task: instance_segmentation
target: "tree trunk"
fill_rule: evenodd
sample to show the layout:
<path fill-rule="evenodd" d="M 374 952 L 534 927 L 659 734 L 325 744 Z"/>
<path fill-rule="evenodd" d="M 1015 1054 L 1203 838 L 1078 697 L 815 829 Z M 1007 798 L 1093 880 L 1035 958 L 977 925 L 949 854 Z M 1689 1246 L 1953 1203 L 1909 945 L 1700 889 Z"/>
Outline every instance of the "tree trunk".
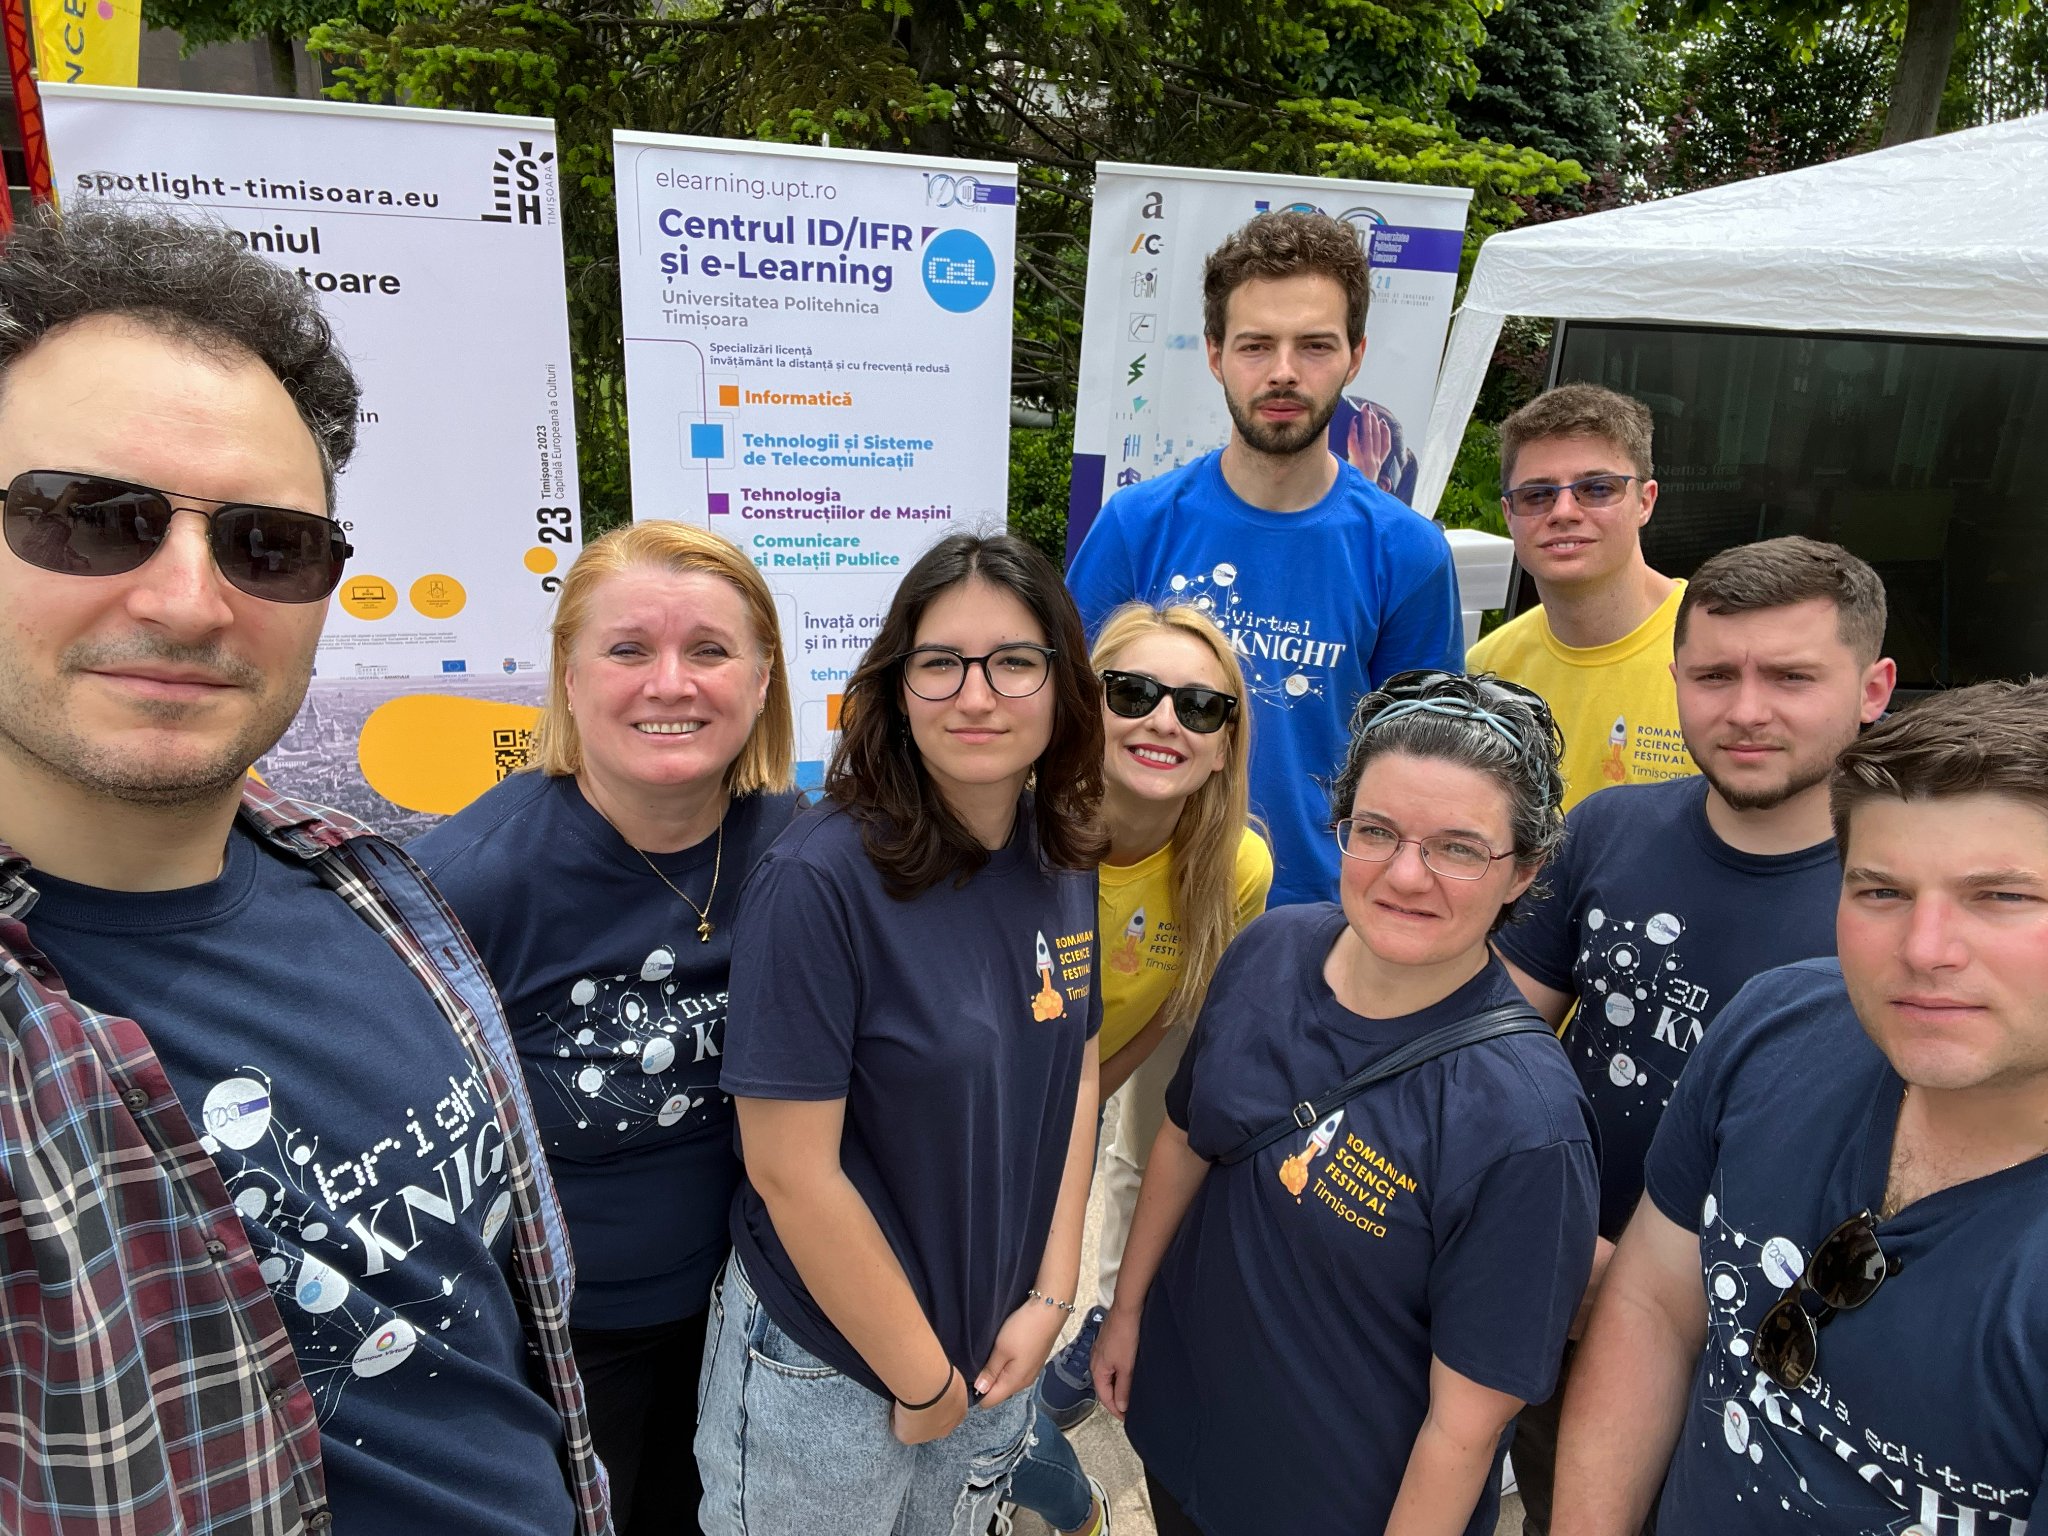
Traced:
<path fill-rule="evenodd" d="M 916 69 L 920 83 L 957 88 L 960 73 L 959 52 L 964 38 L 958 0 L 919 0 L 911 6 L 902 37 L 909 63 Z M 906 136 L 913 152 L 949 158 L 957 153 L 955 121 L 948 118 L 912 126 Z"/>
<path fill-rule="evenodd" d="M 1886 147 L 1931 136 L 1937 131 L 1939 110 L 1954 53 L 1964 0 L 1908 0 L 1906 25 L 1895 73 L 1880 147 Z"/>
<path fill-rule="evenodd" d="M 265 34 L 271 66 L 273 95 L 284 97 L 296 96 L 296 65 L 292 37 L 281 29 L 271 29 Z"/>

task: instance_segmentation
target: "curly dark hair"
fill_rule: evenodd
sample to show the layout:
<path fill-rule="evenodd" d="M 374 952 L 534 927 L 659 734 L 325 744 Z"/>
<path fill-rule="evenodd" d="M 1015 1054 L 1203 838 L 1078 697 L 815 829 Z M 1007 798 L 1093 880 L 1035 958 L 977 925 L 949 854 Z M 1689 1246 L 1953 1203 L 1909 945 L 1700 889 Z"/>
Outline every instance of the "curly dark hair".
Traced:
<path fill-rule="evenodd" d="M 49 336 L 69 324 L 103 314 L 128 317 L 213 356 L 245 353 L 261 360 L 290 394 L 319 451 L 330 507 L 336 476 L 355 450 L 359 385 L 314 297 L 294 275 L 243 248 L 231 231 L 148 206 L 85 204 L 61 215 L 46 206 L 23 218 L 0 244 L 0 391 L 9 366 Z"/>
<path fill-rule="evenodd" d="M 1507 796 L 1516 862 L 1525 869 L 1545 863 L 1565 837 L 1562 735 L 1546 703 L 1534 692 L 1488 673 L 1464 675 L 1424 670 L 1400 673 L 1360 700 L 1352 716 L 1350 745 L 1331 792 L 1333 823 L 1350 815 L 1364 770 L 1376 757 L 1395 754 L 1462 765 L 1492 778 Z M 1504 905 L 1493 927 L 1504 926 L 1538 885 Z"/>
<path fill-rule="evenodd" d="M 1206 339 L 1220 345 L 1224 340 L 1228 297 L 1248 280 L 1320 275 L 1334 279 L 1345 293 L 1347 342 L 1354 350 L 1364 336 L 1369 296 L 1370 271 L 1358 233 L 1350 225 L 1323 213 L 1280 211 L 1258 215 L 1234 232 L 1206 259 L 1203 276 L 1204 322 Z"/>
<path fill-rule="evenodd" d="M 825 781 L 825 793 L 860 822 L 864 849 L 895 898 L 909 900 L 950 876 L 959 884 L 986 864 L 989 853 L 952 811 L 932 781 L 913 742 L 902 700 L 902 668 L 927 608 L 943 593 L 973 579 L 1015 596 L 1036 618 L 1052 648 L 1053 721 L 1050 742 L 1035 764 L 1035 825 L 1041 859 L 1052 868 L 1091 869 L 1106 850 L 1107 839 L 1098 821 L 1104 745 L 1100 693 L 1080 618 L 1055 566 L 1033 546 L 1015 537 L 961 532 L 942 539 L 910 568 L 897 589 L 885 620 L 847 683 L 841 710 L 839 739 Z"/>

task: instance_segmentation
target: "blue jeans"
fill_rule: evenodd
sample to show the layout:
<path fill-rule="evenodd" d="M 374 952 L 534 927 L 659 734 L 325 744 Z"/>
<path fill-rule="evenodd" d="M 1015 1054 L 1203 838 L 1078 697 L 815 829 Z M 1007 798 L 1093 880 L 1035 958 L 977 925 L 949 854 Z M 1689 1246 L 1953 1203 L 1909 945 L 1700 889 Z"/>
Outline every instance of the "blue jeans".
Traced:
<path fill-rule="evenodd" d="M 1095 1498 L 1074 1449 L 1043 1408 L 1036 1407 L 1036 1391 L 1032 1391 L 1035 1419 L 1024 1456 L 1012 1475 L 1009 1497 L 1014 1504 L 1038 1514 L 1057 1531 L 1076 1531 L 1088 1520 Z"/>
<path fill-rule="evenodd" d="M 767 1315 L 734 1256 L 713 1294 L 699 1387 L 699 1421 L 695 1445 L 704 1492 L 699 1521 L 705 1536 L 814 1536 L 822 1529 L 844 1536 L 982 1536 L 1026 1447 L 1035 1395 L 1026 1388 L 993 1409 L 976 1406 L 947 1438 L 907 1447 L 892 1434 L 890 1402 L 802 1349 Z"/>

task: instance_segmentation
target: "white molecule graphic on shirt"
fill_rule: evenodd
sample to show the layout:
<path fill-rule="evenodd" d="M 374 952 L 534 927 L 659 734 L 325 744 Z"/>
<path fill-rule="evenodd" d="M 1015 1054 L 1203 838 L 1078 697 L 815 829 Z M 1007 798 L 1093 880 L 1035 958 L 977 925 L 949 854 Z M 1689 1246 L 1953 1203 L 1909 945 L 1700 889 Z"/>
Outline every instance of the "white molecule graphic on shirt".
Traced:
<path fill-rule="evenodd" d="M 1288 619 L 1255 611 L 1244 596 L 1238 568 L 1226 560 L 1203 572 L 1170 574 L 1162 600 L 1190 604 L 1212 619 L 1228 638 L 1244 673 L 1248 693 L 1282 707 L 1292 707 L 1296 701 L 1326 697 L 1324 674 L 1341 658 L 1349 642 L 1328 640 L 1313 635 L 1313 621 Z"/>
<path fill-rule="evenodd" d="M 2023 1536 L 2028 1521 L 2006 1512 L 2021 1509 L 2032 1491 L 1955 1480 L 1959 1467 L 1923 1472 L 1935 1460 L 1915 1454 L 1891 1424 L 1859 1423 L 1851 1407 L 1824 1375 L 1825 1349 L 1815 1372 L 1794 1392 L 1787 1392 L 1754 1363 L 1755 1323 L 1803 1275 L 1809 1256 L 1787 1235 L 1753 1236 L 1731 1218 L 1723 1203 L 1723 1181 L 1718 1173 L 1701 1209 L 1700 1244 L 1710 1328 L 1700 1374 L 1701 1404 L 1721 1427 L 1718 1445 L 1702 1439 L 1696 1449 L 1738 1457 L 1749 1465 L 1741 1475 L 1749 1498 L 1767 1502 L 1833 1536 L 1906 1536 L 1956 1531 Z M 1818 1449 L 1826 1466 L 1840 1465 L 1856 1507 L 1829 1506 L 1833 1483 L 1812 1471 L 1815 1455 L 1802 1441 Z M 1900 1400 L 1875 1404 L 1881 1414 L 1910 1416 L 1928 1405 Z M 1957 1486 L 1977 1503 L 1959 1503 Z"/>
<path fill-rule="evenodd" d="M 1607 1079 L 1618 1089 L 1635 1088 L 1644 1099 L 1655 1094 L 1658 1109 L 1667 1104 L 1686 1056 L 1703 1036 L 1711 992 L 1686 978 L 1680 941 L 1687 929 L 1681 918 L 1665 910 L 1641 919 L 1622 919 L 1595 906 L 1584 915 L 1581 948 L 1573 967 L 1581 1001 L 1570 1034 L 1571 1048 L 1589 1064 L 1604 1064 Z"/>
<path fill-rule="evenodd" d="M 352 1383 L 388 1374 L 420 1355 L 430 1377 L 449 1347 L 438 1338 L 466 1312 L 482 1316 L 465 1293 L 494 1264 L 489 1254 L 511 1213 L 512 1196 L 503 1186 L 504 1147 L 487 1088 L 472 1068 L 466 1078 L 444 1077 L 448 1091 L 424 1113 L 408 1105 L 399 1134 L 378 1137 L 362 1151 L 368 1132 L 338 1150 L 289 1122 L 271 1079 L 259 1068 L 244 1065 L 209 1090 L 201 1106 L 202 1148 L 213 1157 L 286 1325 L 320 1421 L 330 1420 Z M 474 1264 L 441 1270 L 414 1258 L 441 1225 L 460 1228 L 481 1203 L 480 1244 L 434 1243 L 435 1255 L 470 1251 Z"/>
<path fill-rule="evenodd" d="M 563 1120 L 576 1131 L 600 1135 L 610 1143 L 678 1125 L 694 1111 L 729 1101 L 712 1086 L 688 1087 L 673 1080 L 677 1063 L 698 1064 L 719 1057 L 727 994 L 685 992 L 671 979 L 677 963 L 674 948 L 662 944 L 647 954 L 637 973 L 579 978 L 571 987 L 564 1013 L 542 1012 L 541 1019 L 552 1028 L 556 1060 L 582 1065 L 542 1075 L 558 1102 L 562 1117 L 552 1117 L 551 1151 L 564 1145 Z"/>

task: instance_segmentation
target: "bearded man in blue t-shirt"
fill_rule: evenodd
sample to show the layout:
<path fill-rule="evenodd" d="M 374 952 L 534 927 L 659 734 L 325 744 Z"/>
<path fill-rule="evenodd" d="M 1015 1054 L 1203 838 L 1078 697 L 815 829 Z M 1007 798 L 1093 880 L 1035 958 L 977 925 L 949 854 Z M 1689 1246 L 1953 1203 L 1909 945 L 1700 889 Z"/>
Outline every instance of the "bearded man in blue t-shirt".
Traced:
<path fill-rule="evenodd" d="M 1685 1065 L 1729 999 L 1753 976 L 1777 966 L 1833 954 L 1840 871 L 1829 822 L 1828 781 L 1836 758 L 1887 706 L 1896 676 L 1895 663 L 1880 656 L 1887 616 L 1883 583 L 1867 564 L 1836 545 L 1790 536 L 1725 550 L 1703 564 L 1680 597 L 1671 666 L 1684 745 L 1701 773 L 1655 783 L 1622 785 L 1580 802 L 1569 815 L 1563 852 L 1544 871 L 1548 895 L 1496 936 L 1495 944 L 1527 1000 L 1563 1031 L 1566 1049 L 1595 1114 L 1601 1138 L 1601 1234 L 1581 1324 L 1642 1190 L 1644 1157 Z M 1524 1536 L 1543 1536 L 1550 1522 L 1552 1466 L 1570 1356 L 1556 1395 L 1520 1414 L 1512 1455 L 1524 1502 Z"/>
<path fill-rule="evenodd" d="M 1563 1420 L 1554 1529 L 1562 1536 L 1626 1536 L 1656 1504 L 1660 1536 L 1831 1532 L 1843 1536 L 2016 1536 L 2048 1509 L 2048 1286 L 2048 896 L 2048 681 L 1987 683 L 1935 696 L 1878 725 L 1840 756 L 1832 782 L 1832 815 L 1843 867 L 1835 960 L 1807 960 L 1757 977 L 1732 1000 L 1689 1064 L 1649 1151 L 1643 1201 L 1616 1250 L 1576 1363 Z"/>
<path fill-rule="evenodd" d="M 1452 555 L 1442 531 L 1331 453 L 1326 429 L 1364 358 L 1369 273 L 1364 253 L 1351 227 L 1320 213 L 1276 212 L 1255 217 L 1208 257 L 1204 272 L 1204 325 L 1209 365 L 1224 392 L 1233 428 L 1227 445 L 1163 477 L 1124 489 L 1105 506 L 1073 558 L 1067 580 L 1091 637 L 1112 610 L 1129 601 L 1192 603 L 1216 620 L 1241 658 L 1252 712 L 1251 807 L 1268 825 L 1276 867 L 1270 905 L 1336 899 L 1338 854 L 1328 830 L 1327 780 L 1344 753 L 1356 701 L 1398 672 L 1414 668 L 1463 669 L 1463 629 Z"/>

